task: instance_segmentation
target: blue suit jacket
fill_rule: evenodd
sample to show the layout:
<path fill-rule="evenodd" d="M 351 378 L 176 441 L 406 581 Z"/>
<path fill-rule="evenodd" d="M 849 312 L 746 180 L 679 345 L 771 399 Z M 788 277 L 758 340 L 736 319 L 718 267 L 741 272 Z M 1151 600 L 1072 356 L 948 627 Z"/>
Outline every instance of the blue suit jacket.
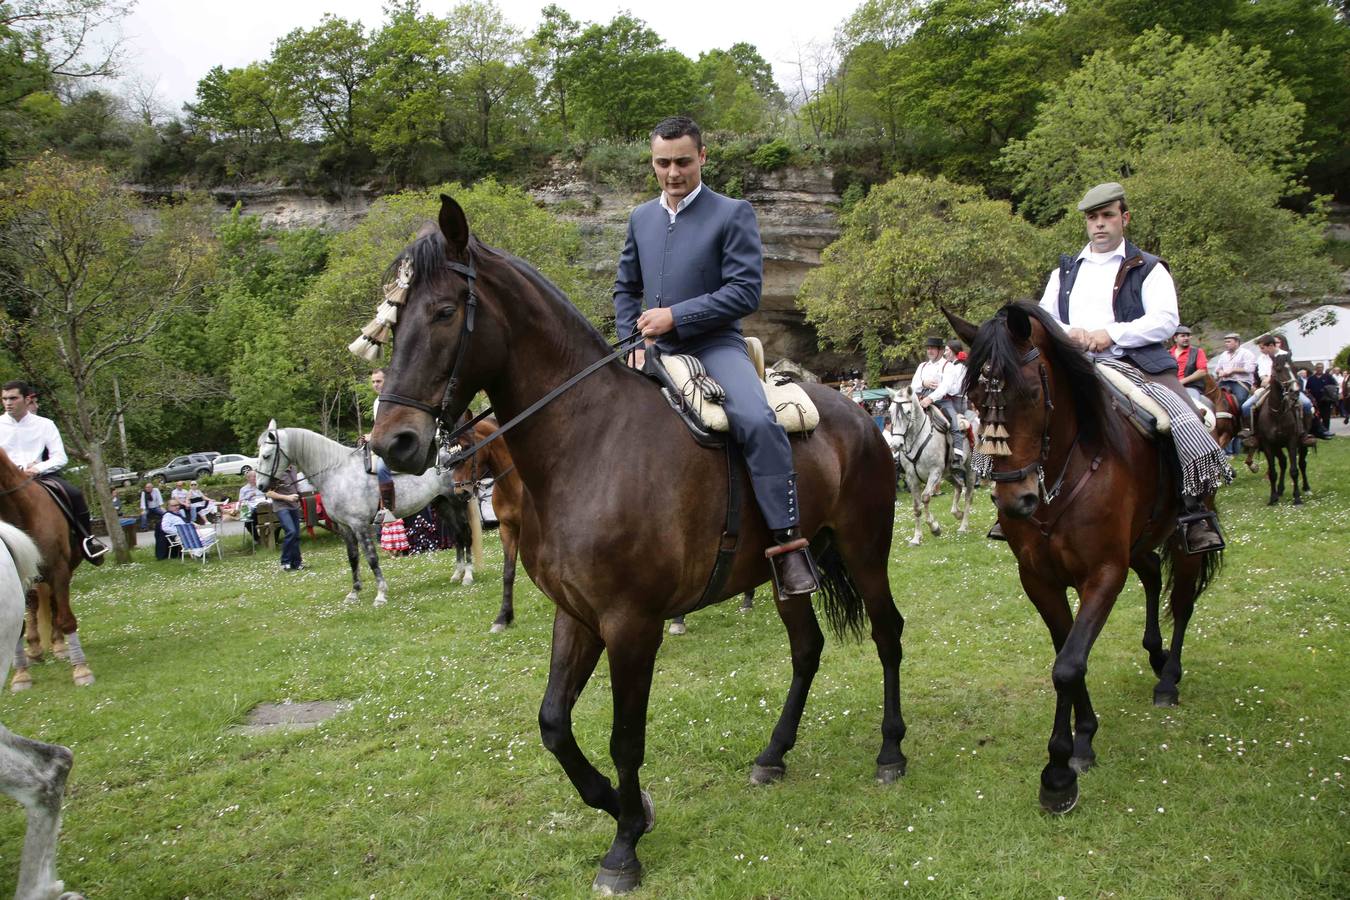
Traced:
<path fill-rule="evenodd" d="M 684 345 L 719 332 L 740 334 L 739 319 L 758 309 L 762 286 L 762 250 L 755 213 L 748 202 L 718 195 L 704 184 L 697 197 L 677 216 L 673 225 L 657 198 L 641 205 L 631 214 L 613 291 L 618 336 L 630 334 L 643 307 L 671 307 L 676 328 L 656 341 L 661 350 L 675 352 Z"/>

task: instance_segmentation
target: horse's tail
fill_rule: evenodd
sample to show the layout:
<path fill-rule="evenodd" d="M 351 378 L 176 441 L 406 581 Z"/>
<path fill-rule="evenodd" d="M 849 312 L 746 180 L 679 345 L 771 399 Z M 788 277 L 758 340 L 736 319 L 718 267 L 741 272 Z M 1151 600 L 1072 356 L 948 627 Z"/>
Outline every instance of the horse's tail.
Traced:
<path fill-rule="evenodd" d="M 1223 550 L 1217 550 L 1202 554 L 1201 567 L 1197 577 L 1193 602 L 1198 601 L 1201 596 L 1219 574 L 1223 565 Z M 1172 618 L 1172 611 L 1170 602 L 1175 583 L 1175 575 L 1172 553 L 1161 553 L 1161 557 L 1164 579 L 1164 591 L 1168 599 L 1164 611 L 1165 617 Z"/>
<path fill-rule="evenodd" d="M 842 639 L 850 636 L 858 640 L 862 639 L 865 614 L 864 601 L 849 572 L 831 534 L 821 551 L 815 555 L 820 577 L 820 599 L 825 616 L 833 632 Z"/>
<path fill-rule="evenodd" d="M 38 576 L 41 563 L 41 555 L 36 545 L 26 533 L 12 525 L 0 520 L 0 539 L 8 549 L 25 592 L 29 589 Z"/>

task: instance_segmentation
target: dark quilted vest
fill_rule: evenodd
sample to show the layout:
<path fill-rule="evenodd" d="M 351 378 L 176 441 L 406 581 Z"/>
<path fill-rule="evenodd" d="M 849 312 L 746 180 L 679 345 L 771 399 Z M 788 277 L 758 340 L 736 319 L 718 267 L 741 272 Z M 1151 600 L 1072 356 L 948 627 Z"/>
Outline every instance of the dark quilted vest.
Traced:
<path fill-rule="evenodd" d="M 1125 244 L 1125 258 L 1117 275 L 1113 299 L 1113 310 L 1116 321 L 1127 322 L 1143 316 L 1145 311 L 1142 301 L 1142 283 L 1155 266 L 1161 264 L 1166 268 L 1166 263 L 1158 257 L 1141 250 L 1127 240 Z M 1143 371 L 1152 374 L 1159 374 L 1176 369 L 1176 361 L 1160 342 L 1135 348 L 1121 348 L 1126 359 Z M 1069 320 L 1069 299 L 1082 259 L 1061 254 L 1060 261 L 1060 287 L 1058 301 L 1059 320 L 1067 324 Z"/>

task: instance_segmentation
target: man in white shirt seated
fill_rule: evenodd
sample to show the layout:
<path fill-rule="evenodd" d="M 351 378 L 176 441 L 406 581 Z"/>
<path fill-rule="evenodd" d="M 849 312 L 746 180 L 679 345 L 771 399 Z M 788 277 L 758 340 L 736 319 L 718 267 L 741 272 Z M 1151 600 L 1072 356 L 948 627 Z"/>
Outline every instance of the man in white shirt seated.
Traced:
<path fill-rule="evenodd" d="M 188 518 L 189 512 L 180 501 L 171 498 L 168 503 L 165 515 L 161 518 L 160 529 L 164 534 L 176 538 L 181 538 L 177 526 L 186 525 L 195 529 L 200 539 L 204 542 L 209 541 L 216 533 L 214 528 L 197 526 L 190 522 Z"/>
<path fill-rule="evenodd" d="M 12 380 L 0 387 L 0 395 L 5 411 L 0 417 L 0 446 L 16 466 L 27 474 L 55 486 L 56 493 L 65 497 L 63 512 L 80 539 L 77 548 L 91 564 L 100 565 L 107 548 L 93 536 L 89 510 L 82 492 L 56 474 L 69 462 L 60 433 L 53 421 L 31 411 L 29 398 L 36 393 L 25 381 Z"/>

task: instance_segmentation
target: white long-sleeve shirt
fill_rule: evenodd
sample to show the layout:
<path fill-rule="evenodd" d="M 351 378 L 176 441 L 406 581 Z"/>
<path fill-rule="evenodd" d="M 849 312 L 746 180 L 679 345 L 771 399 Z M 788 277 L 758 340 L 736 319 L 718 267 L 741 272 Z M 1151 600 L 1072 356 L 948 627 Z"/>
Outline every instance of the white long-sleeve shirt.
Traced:
<path fill-rule="evenodd" d="M 925 360 L 916 370 L 911 382 L 911 390 L 916 396 L 926 389 L 931 391 L 929 395 L 936 402 L 946 396 L 944 388 L 946 369 L 948 365 L 945 359 L 939 358 L 935 360 Z"/>
<path fill-rule="evenodd" d="M 1166 341 L 1174 334 L 1179 323 L 1175 285 L 1165 265 L 1156 265 L 1144 280 L 1140 293 L 1145 315 L 1127 322 L 1116 322 L 1112 301 L 1115 280 L 1125 256 L 1125 240 L 1116 249 L 1103 254 L 1093 252 L 1089 243 L 1077 257 L 1082 260 L 1069 297 L 1069 321 L 1061 323 L 1067 328 L 1074 327 L 1090 331 L 1104 328 L 1114 345 L 1096 356 L 1123 356 L 1123 348 L 1133 348 Z M 1041 307 L 1059 319 L 1058 299 L 1060 288 L 1059 269 L 1052 272 L 1040 302 Z"/>
<path fill-rule="evenodd" d="M 56 472 L 68 464 L 68 459 L 59 431 L 53 421 L 35 413 L 28 413 L 17 421 L 8 413 L 0 414 L 0 449 L 4 449 L 13 463 L 21 469 L 35 463 L 38 473 Z M 43 460 L 44 450 L 48 458 Z"/>
<path fill-rule="evenodd" d="M 944 373 L 944 380 L 939 389 L 943 395 L 937 399 L 950 398 L 958 398 L 963 396 L 963 386 L 967 369 L 965 363 L 958 361 L 949 361 Z"/>

